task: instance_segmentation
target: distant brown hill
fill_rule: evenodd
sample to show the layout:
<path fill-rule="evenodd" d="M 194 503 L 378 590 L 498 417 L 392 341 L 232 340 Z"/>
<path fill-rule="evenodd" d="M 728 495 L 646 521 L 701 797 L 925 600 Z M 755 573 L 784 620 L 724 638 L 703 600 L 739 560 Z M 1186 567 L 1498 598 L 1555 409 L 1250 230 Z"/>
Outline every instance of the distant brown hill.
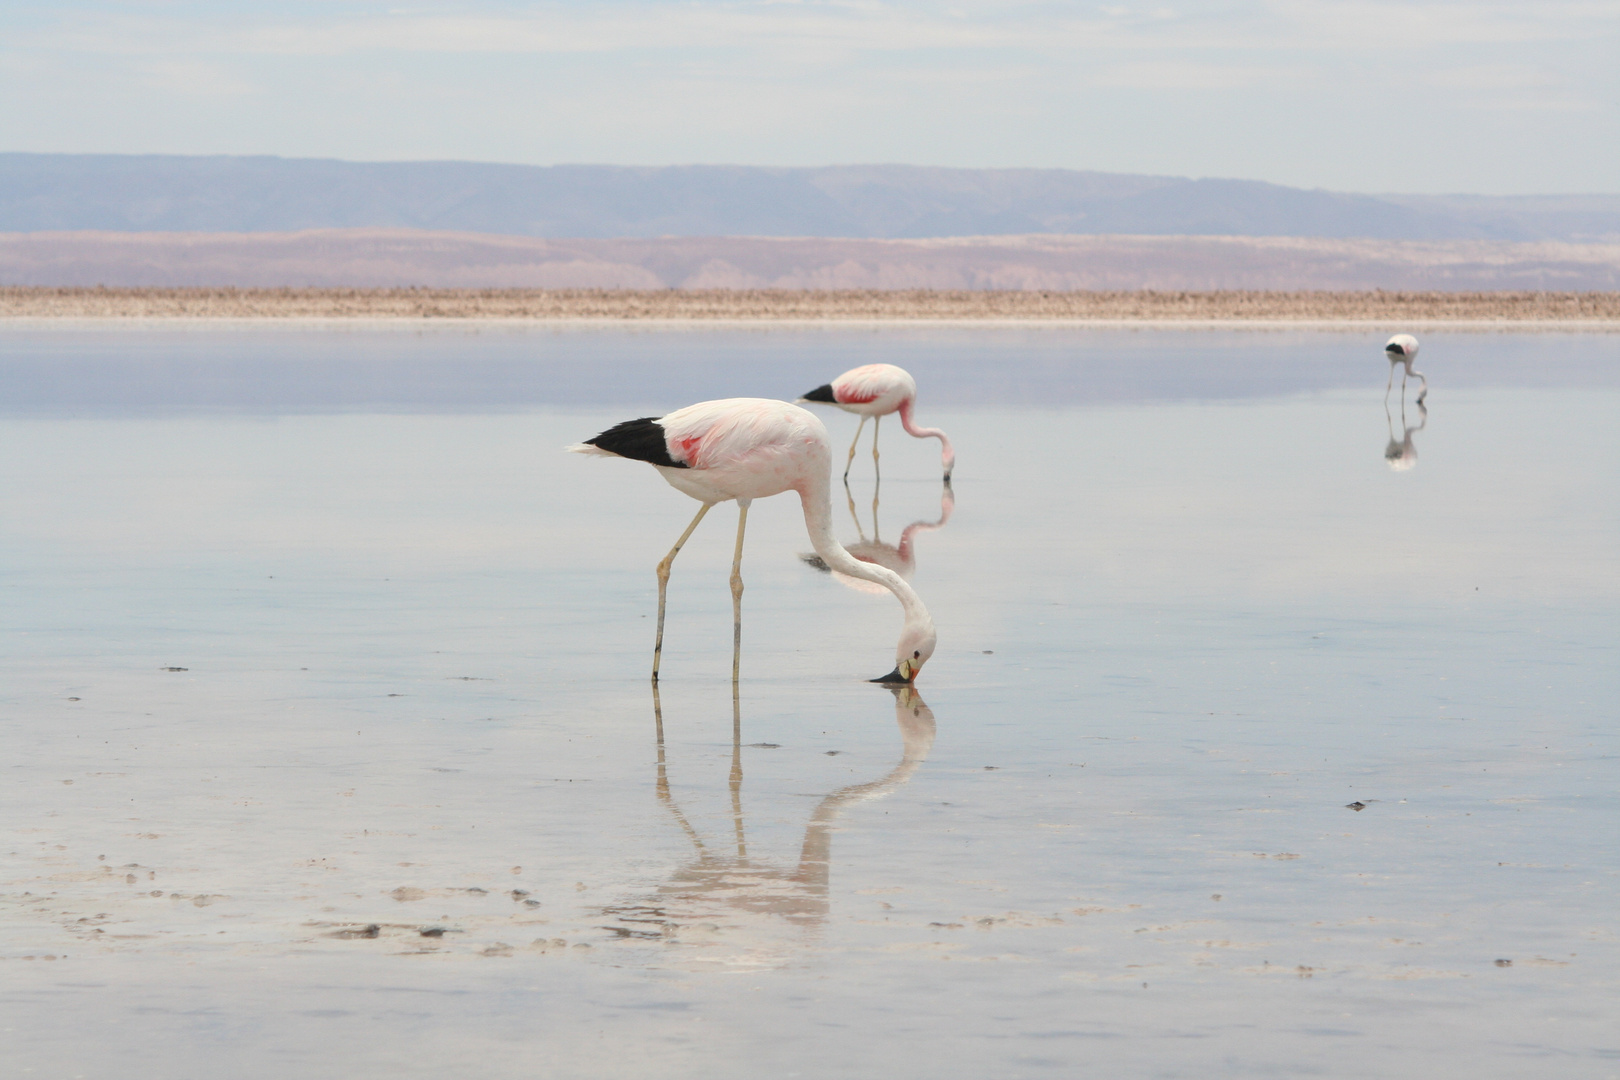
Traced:
<path fill-rule="evenodd" d="M 1620 289 L 1620 243 L 1512 242 L 1473 240 L 1416 241 L 1232 236 L 1007 236 L 928 239 L 842 239 L 750 237 L 568 240 L 400 229 L 332 229 L 274 233 L 45 232 L 0 234 L 0 285 L 141 286 L 727 289 L 1154 290 L 1257 290 L 1604 291 Z"/>
<path fill-rule="evenodd" d="M 1062 169 L 974 169 L 875 164 L 793 167 L 727 165 L 621 166 L 573 164 L 542 166 L 449 161 L 373 162 L 245 156 L 0 153 L 0 232 L 92 230 L 128 232 L 285 232 L 310 229 L 409 229 L 552 238 L 631 238 L 742 236 L 912 239 L 971 236 L 1076 235 L 1229 236 L 1591 242 L 1620 241 L 1620 194 L 1498 196 L 1366 194 L 1300 189 L 1252 180 L 1123 174 Z"/>

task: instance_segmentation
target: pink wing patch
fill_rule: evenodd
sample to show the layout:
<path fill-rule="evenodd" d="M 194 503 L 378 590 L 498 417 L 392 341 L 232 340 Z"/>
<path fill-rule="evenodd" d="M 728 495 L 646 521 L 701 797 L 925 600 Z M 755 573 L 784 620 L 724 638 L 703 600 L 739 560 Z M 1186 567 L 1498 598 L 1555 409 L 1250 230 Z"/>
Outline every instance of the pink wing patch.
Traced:
<path fill-rule="evenodd" d="M 673 445 L 678 452 L 680 457 L 686 462 L 689 467 L 699 467 L 698 456 L 703 439 L 702 435 L 697 435 L 674 440 Z"/>
<path fill-rule="evenodd" d="M 863 404 L 871 402 L 881 395 L 881 391 L 874 391 L 858 390 L 851 388 L 835 388 L 834 395 L 837 402 L 843 404 Z"/>

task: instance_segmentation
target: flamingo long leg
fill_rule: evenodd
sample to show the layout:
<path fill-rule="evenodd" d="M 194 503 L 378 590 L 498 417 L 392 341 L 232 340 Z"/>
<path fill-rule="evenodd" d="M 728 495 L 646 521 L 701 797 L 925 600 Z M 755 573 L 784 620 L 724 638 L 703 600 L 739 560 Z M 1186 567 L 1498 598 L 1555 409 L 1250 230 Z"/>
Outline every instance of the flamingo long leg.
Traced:
<path fill-rule="evenodd" d="M 1386 384 L 1386 401 L 1392 388 L 1393 382 L 1393 372 L 1397 362 L 1391 360 L 1389 372 L 1389 378 Z M 1404 380 L 1403 382 L 1403 394 L 1404 392 Z"/>
<path fill-rule="evenodd" d="M 846 463 L 846 468 L 843 478 L 847 483 L 848 477 L 856 451 L 860 437 L 864 428 L 866 417 L 862 416 L 857 428 L 857 431 L 851 445 Z"/>
<path fill-rule="evenodd" d="M 877 516 L 879 493 L 881 482 L 881 473 L 879 461 L 878 439 L 879 425 L 882 416 L 876 416 L 874 420 L 874 431 L 872 447 L 872 454 L 874 462 L 874 497 L 873 502 L 874 536 L 876 535 L 877 525 Z"/>
<path fill-rule="evenodd" d="M 655 718 L 655 731 L 659 785 L 660 790 L 667 792 L 667 779 L 664 768 L 665 764 L 665 758 L 663 724 L 661 712 L 661 701 L 656 684 L 652 687 Z"/>
<path fill-rule="evenodd" d="M 730 583 L 733 600 L 734 618 L 734 642 L 733 677 L 734 697 L 740 674 L 741 612 L 741 600 L 744 588 L 740 570 L 749 503 L 739 500 L 739 518 L 734 558 Z"/>
<path fill-rule="evenodd" d="M 874 479 L 874 490 L 872 506 L 872 513 L 874 529 L 873 537 L 875 541 L 881 542 L 878 518 L 881 482 L 880 475 Z"/>
<path fill-rule="evenodd" d="M 738 694 L 738 684 L 734 679 L 733 688 L 733 752 L 729 783 L 732 805 L 735 840 L 738 859 L 746 862 L 747 858 L 746 840 L 741 795 L 743 776 L 740 751 L 740 702 Z"/>
<path fill-rule="evenodd" d="M 652 680 L 655 685 L 658 679 L 664 631 L 667 591 L 667 586 L 673 561 L 699 523 L 714 504 L 704 503 L 689 525 L 666 556 L 657 566 L 659 589 L 657 624 Z"/>

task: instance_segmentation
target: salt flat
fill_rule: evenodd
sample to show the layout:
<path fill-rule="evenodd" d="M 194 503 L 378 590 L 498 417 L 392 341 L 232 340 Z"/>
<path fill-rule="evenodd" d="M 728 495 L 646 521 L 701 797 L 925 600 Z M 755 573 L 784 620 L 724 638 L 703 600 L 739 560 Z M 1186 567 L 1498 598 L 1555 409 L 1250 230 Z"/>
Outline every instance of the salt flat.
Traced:
<path fill-rule="evenodd" d="M 1428 334 L 1419 363 L 1434 385 L 1426 411 L 1383 395 L 1382 339 L 1353 334 L 1032 330 L 177 330 L 119 328 L 0 331 L 1 730 L 10 782 L 0 789 L 0 981 L 8 1062 L 20 1076 L 910 1076 L 1616 1076 L 1616 599 L 1616 366 L 1604 336 Z M 616 421 L 728 392 L 792 396 L 861 361 L 905 364 L 922 384 L 921 419 L 949 430 L 960 455 L 953 491 L 939 486 L 936 447 L 885 432 L 881 491 L 860 455 L 839 535 L 904 547 L 942 642 L 913 696 L 864 683 L 887 668 L 899 611 L 810 568 L 796 505 L 777 498 L 750 513 L 742 685 L 730 691 L 729 509 L 702 528 L 675 567 L 662 693 L 648 687 L 655 563 L 691 509 L 643 465 L 565 457 L 559 448 Z M 835 443 L 855 425 L 828 414 Z"/>
<path fill-rule="evenodd" d="M 226 323 L 320 321 L 330 328 L 387 323 L 390 329 L 461 322 L 491 328 L 505 324 L 544 323 L 736 324 L 839 324 L 888 323 L 991 325 L 1113 324 L 1127 328 L 1144 323 L 1163 328 L 1377 327 L 1457 329 L 1578 329 L 1612 331 L 1620 327 L 1620 292 L 1566 281 L 1550 292 L 1525 279 L 1486 291 L 1460 289 L 1373 290 L 1343 282 L 1324 285 L 1287 268 L 1275 282 L 1219 287 L 1219 272 L 1193 285 L 1103 280 L 1041 287 L 1024 282 L 985 288 L 984 282 L 951 282 L 931 287 L 841 287 L 831 281 L 762 288 L 760 283 L 675 287 L 644 281 L 616 288 L 235 287 L 255 276 L 233 270 L 223 275 L 232 287 L 0 286 L 0 319 L 16 329 L 34 323 L 67 329 L 66 322 L 109 320 Z M 99 281 L 118 278 L 98 270 L 90 276 Z M 274 281 L 301 279 L 296 272 L 273 277 Z M 343 281 L 365 278 L 351 272 Z"/>

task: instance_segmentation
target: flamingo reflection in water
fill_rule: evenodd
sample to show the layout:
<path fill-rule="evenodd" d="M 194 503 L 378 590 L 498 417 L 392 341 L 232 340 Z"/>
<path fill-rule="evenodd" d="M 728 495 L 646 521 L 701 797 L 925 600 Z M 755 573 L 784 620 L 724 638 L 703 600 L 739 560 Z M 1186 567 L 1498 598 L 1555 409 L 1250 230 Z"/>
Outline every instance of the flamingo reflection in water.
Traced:
<path fill-rule="evenodd" d="M 739 967 L 767 966 L 784 960 L 789 952 L 810 943 L 830 913 L 830 871 L 832 836 L 842 811 L 859 802 L 884 797 L 909 781 L 928 755 L 935 737 L 935 717 L 912 686 L 893 686 L 895 714 L 903 746 L 901 760 L 884 775 L 867 782 L 839 788 L 822 798 L 809 816 L 797 862 L 787 867 L 749 853 L 743 814 L 740 707 L 734 691 L 732 757 L 730 785 L 732 836 L 712 844 L 695 828 L 672 796 L 668 781 L 660 701 L 656 686 L 653 692 L 657 739 L 656 796 L 691 843 L 695 855 L 652 894 L 603 910 L 615 923 L 607 928 L 623 939 L 637 939 L 692 949 L 680 959 L 700 964 Z"/>
<path fill-rule="evenodd" d="M 933 521 L 921 520 L 913 522 L 903 530 L 898 544 L 890 544 L 881 540 L 878 519 L 878 498 L 875 491 L 872 508 L 873 530 L 871 538 L 867 537 L 853 497 L 846 484 L 849 511 L 855 523 L 859 539 L 845 546 L 846 550 L 858 560 L 887 568 L 908 582 L 915 572 L 915 538 L 918 534 L 939 531 L 948 523 L 954 510 L 954 491 L 948 479 L 942 487 L 939 518 Z M 803 561 L 816 569 L 830 573 L 835 580 L 858 592 L 881 592 L 864 580 L 834 569 L 816 554 L 808 553 L 800 556 Z"/>
<path fill-rule="evenodd" d="M 1386 462 L 1392 470 L 1400 472 L 1410 471 L 1417 463 L 1417 451 L 1413 436 L 1426 427 L 1428 412 L 1420 397 L 1416 405 L 1420 415 L 1419 423 L 1415 426 L 1407 425 L 1404 396 L 1400 412 L 1403 434 L 1397 439 L 1394 430 L 1394 422 L 1386 399 L 1385 405 L 1388 439 L 1384 454 Z"/>

